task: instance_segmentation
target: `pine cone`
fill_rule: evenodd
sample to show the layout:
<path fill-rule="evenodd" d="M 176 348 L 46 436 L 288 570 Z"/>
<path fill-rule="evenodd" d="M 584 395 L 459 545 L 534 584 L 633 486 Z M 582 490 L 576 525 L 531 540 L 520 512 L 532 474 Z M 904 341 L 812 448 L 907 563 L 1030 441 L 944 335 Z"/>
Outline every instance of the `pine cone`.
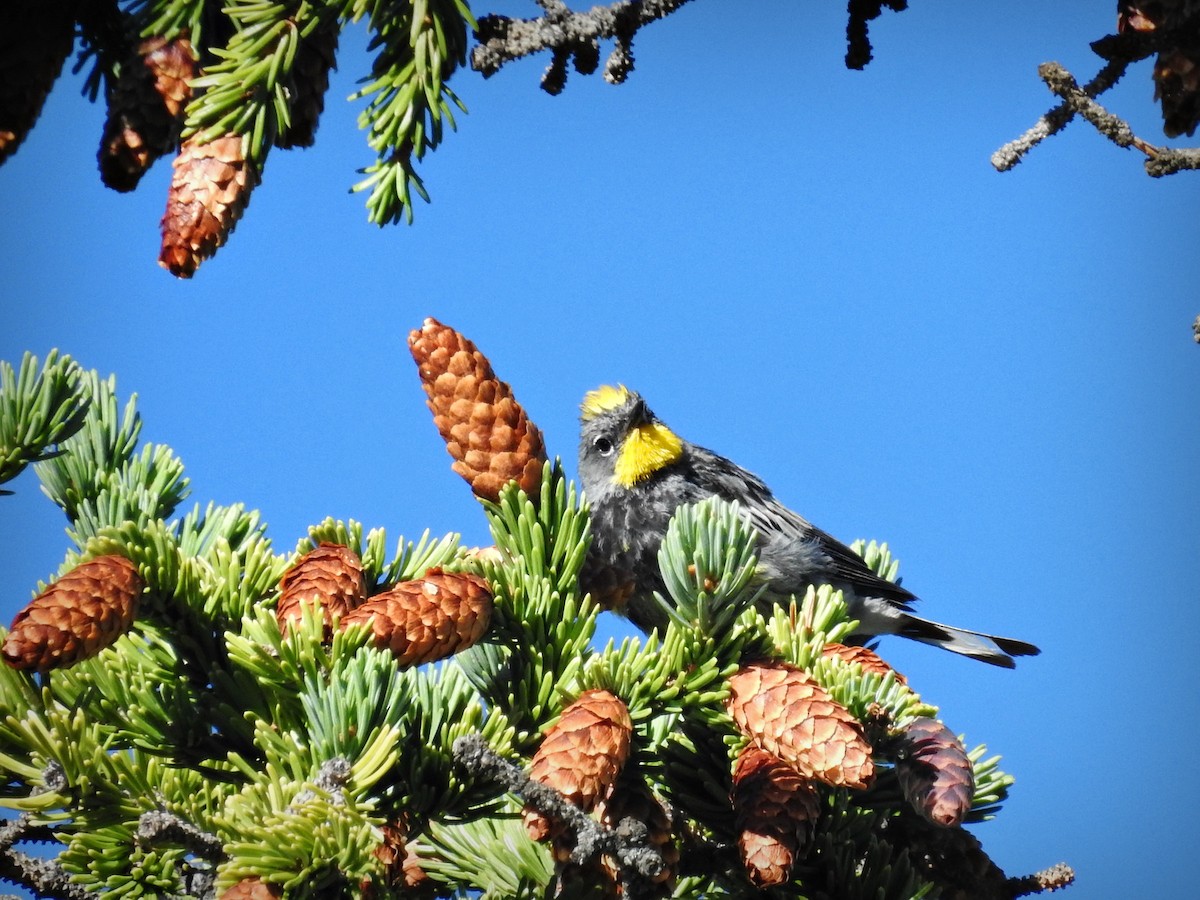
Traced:
<path fill-rule="evenodd" d="M 557 790 L 570 802 L 587 811 L 591 810 L 617 778 L 628 756 L 632 730 L 632 723 L 624 702 L 606 690 L 595 689 L 586 691 L 564 710 L 558 722 L 547 732 L 532 761 L 530 777 Z M 526 808 L 525 825 L 531 838 L 542 842 L 556 831 L 546 818 L 536 811 Z"/>
<path fill-rule="evenodd" d="M 911 721 L 900 736 L 900 747 L 895 769 L 902 791 L 912 807 L 933 824 L 949 827 L 961 825 L 971 807 L 974 790 L 974 777 L 971 763 L 961 742 L 945 725 L 931 718 L 919 717 Z"/>
<path fill-rule="evenodd" d="M 819 796 L 813 783 L 777 757 L 751 745 L 739 755 L 734 767 L 732 801 L 740 853 L 750 881 L 760 889 L 785 883 L 790 880 L 794 863 L 804 855 L 820 812 Z"/>
<path fill-rule="evenodd" d="M 746 665 L 730 679 L 731 694 L 729 708 L 736 725 L 759 747 L 779 757 L 803 775 L 833 786 L 866 788 L 874 778 L 874 768 L 870 747 L 863 736 L 861 726 L 847 710 L 835 701 L 802 670 L 779 662 Z"/>
<path fill-rule="evenodd" d="M 340 30 L 337 20 L 333 19 L 302 40 L 298 48 L 290 79 L 289 126 L 275 136 L 275 145 L 283 149 L 312 146 L 328 88 L 330 70 L 334 68 Z"/>
<path fill-rule="evenodd" d="M 1155 86 L 1154 99 L 1160 102 L 1166 135 L 1173 138 L 1185 134 L 1192 137 L 1200 121 L 1200 4 L 1183 0 L 1169 2 L 1118 0 L 1118 32 L 1166 32 L 1153 71 Z"/>
<path fill-rule="evenodd" d="M 376 648 L 391 650 L 400 666 L 417 665 L 443 658 L 472 646 L 488 631 L 494 599 L 486 580 L 473 574 L 443 572 L 440 568 L 432 568 L 421 579 L 399 583 L 390 590 L 375 596 L 342 617 L 342 630 L 354 625 L 370 624 Z"/>
<path fill-rule="evenodd" d="M 494 502 L 505 483 L 514 480 L 529 495 L 536 499 L 546 455 L 541 433 L 513 397 L 510 386 L 497 378 L 487 358 L 465 336 L 429 317 L 420 329 L 410 333 L 409 347 L 417 366 L 436 426 L 454 460 L 451 468 L 467 480 L 476 496 Z"/>
<path fill-rule="evenodd" d="M 318 547 L 310 551 L 294 563 L 284 574 L 280 582 L 280 595 L 276 609 L 276 616 L 282 630 L 286 632 L 288 620 L 301 618 L 301 603 L 318 601 L 328 629 L 333 616 L 343 616 L 366 600 L 366 588 L 360 559 L 354 551 L 342 545 L 322 542 Z"/>
<path fill-rule="evenodd" d="M 109 187 L 122 192 L 133 190 L 149 167 L 161 156 L 173 150 L 178 142 L 184 109 L 191 96 L 190 79 L 195 77 L 197 69 L 196 57 L 189 41 L 184 36 L 168 41 L 161 37 L 153 37 L 140 42 L 134 53 L 125 61 L 109 98 L 109 111 L 99 151 L 99 163 L 102 181 Z"/>
<path fill-rule="evenodd" d="M 283 897 L 283 889 L 276 885 L 267 883 L 256 877 L 243 879 L 223 892 L 220 896 L 220 900 L 278 900 Z"/>
<path fill-rule="evenodd" d="M 893 673 L 896 681 L 901 684 L 908 684 L 905 676 L 895 670 L 870 648 L 858 646 L 849 646 L 838 643 L 828 643 L 822 650 L 822 656 L 830 658 L 838 658 L 848 663 L 861 665 L 865 673 L 886 676 L 889 672 Z"/>
<path fill-rule="evenodd" d="M 208 143 L 201 143 L 194 137 L 184 142 L 173 164 L 174 172 L 168 195 L 167 206 L 161 225 L 163 235 L 159 263 L 177 277 L 190 278 L 203 260 L 213 255 L 225 242 L 248 203 L 250 194 L 260 178 L 256 166 L 245 158 L 241 136 L 234 134 L 218 138 Z"/>
<path fill-rule="evenodd" d="M 34 124 L 74 42 L 74 3 L 45 0 L 5 0 L 0 6 L 0 163 L 17 150 Z"/>
<path fill-rule="evenodd" d="M 95 655 L 114 642 L 131 627 L 145 583 L 134 564 L 122 556 L 110 555 L 98 557 L 79 565 L 53 583 L 17 614 L 2 649 L 3 658 L 12 668 L 42 672 L 68 666 Z"/>
<path fill-rule="evenodd" d="M 650 789 L 640 774 L 625 767 L 611 788 L 597 804 L 596 810 L 600 823 L 612 829 L 619 828 L 623 820 L 632 819 L 645 827 L 648 846 L 659 854 L 663 862 L 663 869 L 649 880 L 667 890 L 675 878 L 680 856 L 679 849 L 675 842 L 671 817 L 663 805 Z M 605 856 L 604 865 L 611 881 L 620 881 L 619 873 L 612 860 Z"/>

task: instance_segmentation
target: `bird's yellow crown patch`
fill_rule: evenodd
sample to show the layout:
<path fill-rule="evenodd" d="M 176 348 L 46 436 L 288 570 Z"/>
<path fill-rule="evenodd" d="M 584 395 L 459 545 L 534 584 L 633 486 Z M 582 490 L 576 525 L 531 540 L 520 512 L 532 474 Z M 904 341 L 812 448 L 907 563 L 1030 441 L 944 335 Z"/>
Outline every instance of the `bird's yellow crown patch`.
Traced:
<path fill-rule="evenodd" d="M 594 418 L 606 412 L 619 408 L 628 402 L 632 395 L 630 391 L 622 385 L 613 386 L 609 385 L 604 385 L 586 394 L 581 405 L 582 418 L 586 421 Z"/>
<path fill-rule="evenodd" d="M 682 454 L 682 440 L 666 426 L 659 422 L 649 422 L 631 429 L 621 444 L 614 468 L 613 481 L 621 486 L 630 487 L 638 482 L 650 477 L 663 468 L 679 459 Z"/>

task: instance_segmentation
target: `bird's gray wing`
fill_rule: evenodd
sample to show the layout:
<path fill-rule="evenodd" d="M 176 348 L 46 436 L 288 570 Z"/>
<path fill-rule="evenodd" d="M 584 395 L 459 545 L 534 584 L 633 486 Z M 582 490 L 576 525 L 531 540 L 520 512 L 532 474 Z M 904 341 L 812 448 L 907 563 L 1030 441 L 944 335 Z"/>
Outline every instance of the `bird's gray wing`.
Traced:
<path fill-rule="evenodd" d="M 798 581 L 850 586 L 860 596 L 880 596 L 906 610 L 916 597 L 911 592 L 875 574 L 850 547 L 815 526 L 777 500 L 767 485 L 759 477 L 703 448 L 695 447 L 693 453 L 694 465 L 705 474 L 720 496 L 739 502 L 746 517 L 759 533 L 764 546 L 760 550 L 760 557 L 767 552 L 778 558 L 794 557 L 796 566 L 808 569 Z"/>

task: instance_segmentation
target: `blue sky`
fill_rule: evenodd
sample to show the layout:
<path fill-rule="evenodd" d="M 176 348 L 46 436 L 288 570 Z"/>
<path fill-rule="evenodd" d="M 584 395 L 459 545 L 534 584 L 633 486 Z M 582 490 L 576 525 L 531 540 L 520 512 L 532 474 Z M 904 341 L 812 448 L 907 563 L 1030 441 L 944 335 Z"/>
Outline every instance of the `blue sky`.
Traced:
<path fill-rule="evenodd" d="M 243 502 L 261 511 L 279 548 L 287 548 L 329 514 L 415 537 L 426 528 L 485 542 L 485 521 L 434 432 L 404 339 L 429 314 L 475 339 L 574 472 L 577 403 L 586 389 L 617 380 L 639 390 L 674 430 L 762 474 L 781 498 L 837 537 L 889 540 L 927 616 L 1035 641 L 1045 652 L 1009 673 L 891 638 L 881 650 L 970 743 L 987 742 L 1018 780 L 1003 814 L 975 832 L 1005 871 L 1020 875 L 1066 859 L 1078 869 L 1077 899 L 1190 896 L 1199 791 L 1184 754 L 1200 740 L 1195 674 L 1200 620 L 1196 557 L 1200 544 L 1200 355 L 1189 326 L 1200 309 L 1196 174 L 1148 179 L 1139 160 L 1077 122 L 1002 176 L 987 159 L 1052 105 L 1035 67 L 1054 58 L 1085 81 L 1100 67 L 1087 44 L 1115 27 L 1111 3 L 919 4 L 872 24 L 875 59 L 863 73 L 843 69 L 845 4 L 700 0 L 638 36 L 635 71 L 621 88 L 575 74 L 557 99 L 536 87 L 545 57 L 512 65 L 487 81 L 465 70 L 452 83 L 471 111 L 421 169 L 434 203 L 417 207 L 414 227 L 372 227 L 350 186 L 371 158 L 347 97 L 368 68 L 361 31 L 346 37 L 315 149 L 274 154 L 232 241 L 189 282 L 176 281 L 155 265 L 170 164 L 162 160 L 132 196 L 103 189 L 94 162 L 104 112 L 80 98 L 78 78 L 64 77 L 25 146 L 0 169 L 0 359 L 59 347 L 139 396 L 146 440 L 170 443 L 186 463 L 194 501 Z M 28 472 L 0 502 L 0 617 L 8 622 L 65 554 L 64 520 Z M 1149 140 L 1162 142 L 1147 62 L 1101 99 Z M 533 2 L 476 6 L 533 15 Z"/>

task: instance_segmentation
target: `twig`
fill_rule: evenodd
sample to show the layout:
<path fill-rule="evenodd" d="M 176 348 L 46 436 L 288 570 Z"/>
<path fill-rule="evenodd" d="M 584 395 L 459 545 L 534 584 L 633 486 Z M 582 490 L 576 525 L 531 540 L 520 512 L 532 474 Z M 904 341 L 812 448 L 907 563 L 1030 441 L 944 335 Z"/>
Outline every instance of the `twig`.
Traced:
<path fill-rule="evenodd" d="M 1021 877 L 1009 878 L 1007 882 L 1014 898 L 1049 891 L 1054 891 L 1067 887 L 1075 881 L 1075 873 L 1071 866 L 1065 863 L 1059 863 L 1037 873 Z"/>
<path fill-rule="evenodd" d="M 847 43 L 845 62 L 847 68 L 861 70 L 872 60 L 873 56 L 869 35 L 868 23 L 881 15 L 882 9 L 886 7 L 897 12 L 907 9 L 907 0 L 848 0 Z"/>
<path fill-rule="evenodd" d="M 602 852 L 615 859 L 621 872 L 626 896 L 637 897 L 640 882 L 648 883 L 666 868 L 662 855 L 648 845 L 645 826 L 639 827 L 631 820 L 623 820 L 616 829 L 604 827 L 552 788 L 529 778 L 520 768 L 502 758 L 478 734 L 458 738 L 453 745 L 454 762 L 461 768 L 478 776 L 496 781 L 546 818 L 564 825 L 575 837 L 576 844 L 571 853 L 571 862 L 581 865 Z"/>
<path fill-rule="evenodd" d="M 551 93 L 558 93 L 565 83 L 567 58 L 574 57 L 576 70 L 586 75 L 595 70 L 598 59 L 598 41 L 615 38 L 617 43 L 605 67 L 604 78 L 611 83 L 622 83 L 633 68 L 632 41 L 637 31 L 645 25 L 666 17 L 690 0 L 624 0 L 605 6 L 597 6 L 586 12 L 571 11 L 561 0 L 537 0 L 546 14 L 532 19 L 516 19 L 496 14 L 479 17 L 476 35 L 478 44 L 471 53 L 471 66 L 488 78 L 510 62 L 549 48 L 556 54 L 542 81 L 543 88 Z"/>
<path fill-rule="evenodd" d="M 176 815 L 165 810 L 144 812 L 139 818 L 135 839 L 140 845 L 152 845 L 164 843 L 180 845 L 195 855 L 211 861 L 221 860 L 223 853 L 223 846 L 219 838 L 204 831 Z"/>
<path fill-rule="evenodd" d="M 1064 102 L 1050 110 L 1020 137 L 1002 146 L 991 157 L 992 165 L 999 171 L 1004 172 L 1013 169 L 1031 149 L 1045 139 L 1062 130 L 1074 117 L 1075 109 L 1068 103 Z M 1122 58 L 1110 60 L 1082 90 L 1088 97 L 1098 96 L 1114 86 L 1128 68 L 1129 61 Z"/>
<path fill-rule="evenodd" d="M 1200 169 L 1200 148 L 1174 149 L 1155 146 L 1137 136 L 1123 119 L 1108 111 L 1079 87 L 1071 74 L 1059 64 L 1051 62 L 1039 66 L 1039 74 L 1051 90 L 1065 101 L 1065 105 L 1091 123 L 1097 131 L 1119 146 L 1127 148 L 1132 147 L 1144 153 L 1147 158 L 1145 164 L 1147 173 L 1154 177 L 1160 177 L 1187 169 Z"/>
<path fill-rule="evenodd" d="M 56 860 L 38 859 L 14 848 L 13 844 L 23 839 L 24 833 L 30 826 L 29 814 L 23 814 L 15 820 L 5 822 L 0 828 L 0 878 L 35 891 L 39 896 L 53 900 L 98 900 L 100 896 L 70 883 L 70 876 Z"/>

